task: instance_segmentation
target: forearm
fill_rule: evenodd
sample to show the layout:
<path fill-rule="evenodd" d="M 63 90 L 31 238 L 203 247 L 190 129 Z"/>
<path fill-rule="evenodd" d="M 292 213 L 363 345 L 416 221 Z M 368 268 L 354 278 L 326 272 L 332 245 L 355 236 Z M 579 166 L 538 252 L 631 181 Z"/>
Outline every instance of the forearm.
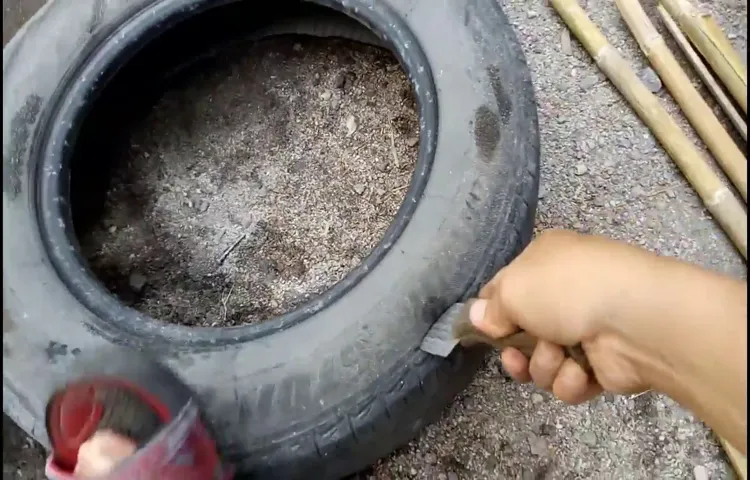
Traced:
<path fill-rule="evenodd" d="M 744 453 L 746 452 L 747 294 L 746 283 L 672 259 L 655 257 L 639 265 L 631 264 L 629 268 L 639 285 L 632 284 L 633 297 L 623 296 L 628 305 L 622 305 L 620 310 L 630 317 L 619 322 L 622 333 L 636 348 L 635 360 L 644 379 L 656 390 L 666 394 L 694 412 L 708 425 Z"/>

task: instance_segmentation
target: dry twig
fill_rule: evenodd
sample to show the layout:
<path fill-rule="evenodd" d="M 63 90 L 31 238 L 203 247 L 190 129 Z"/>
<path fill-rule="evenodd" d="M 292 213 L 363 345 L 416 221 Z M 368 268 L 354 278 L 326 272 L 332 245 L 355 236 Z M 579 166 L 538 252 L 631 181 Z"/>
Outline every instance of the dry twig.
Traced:
<path fill-rule="evenodd" d="M 223 263 L 229 255 L 240 243 L 246 236 L 244 233 L 240 238 L 233 243 L 230 247 L 225 250 L 219 258 L 217 262 L 219 265 L 223 264 Z"/>

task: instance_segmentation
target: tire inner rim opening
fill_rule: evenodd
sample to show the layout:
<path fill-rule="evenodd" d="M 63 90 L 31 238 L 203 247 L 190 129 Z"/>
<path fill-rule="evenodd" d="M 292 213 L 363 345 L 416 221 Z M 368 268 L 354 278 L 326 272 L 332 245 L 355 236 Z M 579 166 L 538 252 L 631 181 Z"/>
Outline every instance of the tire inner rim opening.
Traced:
<path fill-rule="evenodd" d="M 115 28 L 97 34 L 63 81 L 40 124 L 40 134 L 33 148 L 32 157 L 38 160 L 34 185 L 41 236 L 56 271 L 73 295 L 97 317 L 95 328 L 117 333 L 120 338 L 142 345 L 145 339 L 203 348 L 218 348 L 224 345 L 248 341 L 287 328 L 325 308 L 344 295 L 375 267 L 397 240 L 411 219 L 427 182 L 437 141 L 438 111 L 437 96 L 427 58 L 406 24 L 383 2 L 327 0 L 285 1 L 264 10 L 267 15 L 259 19 L 250 2 L 211 2 L 207 0 L 165 0 L 141 9 Z M 403 202 L 381 240 L 365 259 L 339 282 L 294 310 L 260 323 L 228 328 L 189 327 L 161 323 L 119 302 L 92 273 L 78 248 L 71 205 L 71 167 L 79 134 L 85 122 L 92 116 L 98 101 L 106 91 L 131 72 L 144 70 L 148 64 L 161 66 L 165 59 L 156 53 L 167 51 L 175 55 L 171 61 L 180 63 L 178 52 L 188 55 L 205 41 L 205 35 L 189 34 L 214 26 L 219 42 L 238 37 L 252 28 L 246 19 L 255 18 L 257 27 L 282 14 L 288 15 L 291 7 L 302 15 L 345 14 L 363 24 L 387 45 L 406 71 L 416 97 L 419 117 L 419 151 L 414 172 Z"/>

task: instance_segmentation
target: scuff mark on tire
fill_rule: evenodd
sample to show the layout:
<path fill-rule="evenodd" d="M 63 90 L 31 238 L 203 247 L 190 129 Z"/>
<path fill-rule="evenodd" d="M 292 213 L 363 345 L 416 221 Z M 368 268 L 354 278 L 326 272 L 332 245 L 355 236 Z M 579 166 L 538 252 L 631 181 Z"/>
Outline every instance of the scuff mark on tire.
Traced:
<path fill-rule="evenodd" d="M 510 120 L 512 109 L 512 102 L 505 90 L 503 86 L 500 74 L 497 67 L 491 66 L 486 71 L 495 99 L 495 103 L 497 108 L 497 114 L 493 109 L 486 105 L 481 106 L 475 111 L 474 128 L 475 143 L 479 151 L 481 158 L 486 162 L 490 162 L 498 145 L 502 138 L 502 129 L 507 126 Z"/>
<path fill-rule="evenodd" d="M 492 159 L 494 153 L 501 138 L 500 129 L 500 122 L 498 116 L 487 105 L 482 105 L 475 111 L 474 128 L 474 134 L 475 144 L 483 161 L 489 163 Z"/>
<path fill-rule="evenodd" d="M 31 135 L 31 128 L 35 123 L 41 109 L 42 100 L 40 96 L 31 94 L 27 97 L 25 103 L 12 119 L 10 125 L 10 139 L 8 149 L 4 152 L 3 167 L 3 192 L 8 196 L 9 200 L 15 200 L 22 191 L 22 181 L 23 169 L 26 163 L 26 157 L 29 147 L 29 142 Z"/>
<path fill-rule="evenodd" d="M 510 119 L 512 108 L 512 102 L 503 85 L 500 74 L 496 66 L 492 66 L 487 69 L 487 73 L 494 95 L 497 107 L 500 126 L 506 126 Z"/>
<path fill-rule="evenodd" d="M 56 363 L 58 358 L 58 357 L 68 355 L 68 346 L 54 341 L 50 341 L 48 346 L 45 348 L 45 352 L 50 363 Z"/>

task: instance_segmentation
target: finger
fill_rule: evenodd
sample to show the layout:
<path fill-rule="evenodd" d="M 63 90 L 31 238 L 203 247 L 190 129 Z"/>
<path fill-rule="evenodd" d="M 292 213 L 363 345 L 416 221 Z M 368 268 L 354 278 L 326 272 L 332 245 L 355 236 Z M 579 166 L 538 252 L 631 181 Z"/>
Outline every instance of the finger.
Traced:
<path fill-rule="evenodd" d="M 503 275 L 504 268 L 498 271 L 493 278 L 488 281 L 480 290 L 478 294 L 478 298 L 483 299 L 489 299 L 493 297 L 497 289 L 497 287 Z"/>
<path fill-rule="evenodd" d="M 523 353 L 514 348 L 505 348 L 501 354 L 501 359 L 503 367 L 508 374 L 515 380 L 520 383 L 527 383 L 531 381 L 531 377 L 529 373 L 529 361 Z"/>
<path fill-rule="evenodd" d="M 469 312 L 469 317 L 472 324 L 483 333 L 493 338 L 500 338 L 515 332 L 518 328 L 508 317 L 503 311 L 498 302 L 482 299 L 478 299 L 471 304 Z"/>
<path fill-rule="evenodd" d="M 583 370 L 580 365 L 573 360 L 568 358 L 564 362 L 559 371 L 552 385 L 552 391 L 556 397 L 565 402 L 574 405 L 588 401 L 598 395 L 602 392 L 602 387 Z"/>
<path fill-rule="evenodd" d="M 74 473 L 77 476 L 84 478 L 102 477 L 112 472 L 117 465 L 123 460 L 134 453 L 137 448 L 136 444 L 128 438 L 122 436 L 110 431 L 105 430 L 97 432 L 79 447 L 77 462 Z"/>
<path fill-rule="evenodd" d="M 529 372 L 535 384 L 539 387 L 546 390 L 550 390 L 565 359 L 565 353 L 561 346 L 543 340 L 539 340 L 535 348 L 529 363 Z"/>

